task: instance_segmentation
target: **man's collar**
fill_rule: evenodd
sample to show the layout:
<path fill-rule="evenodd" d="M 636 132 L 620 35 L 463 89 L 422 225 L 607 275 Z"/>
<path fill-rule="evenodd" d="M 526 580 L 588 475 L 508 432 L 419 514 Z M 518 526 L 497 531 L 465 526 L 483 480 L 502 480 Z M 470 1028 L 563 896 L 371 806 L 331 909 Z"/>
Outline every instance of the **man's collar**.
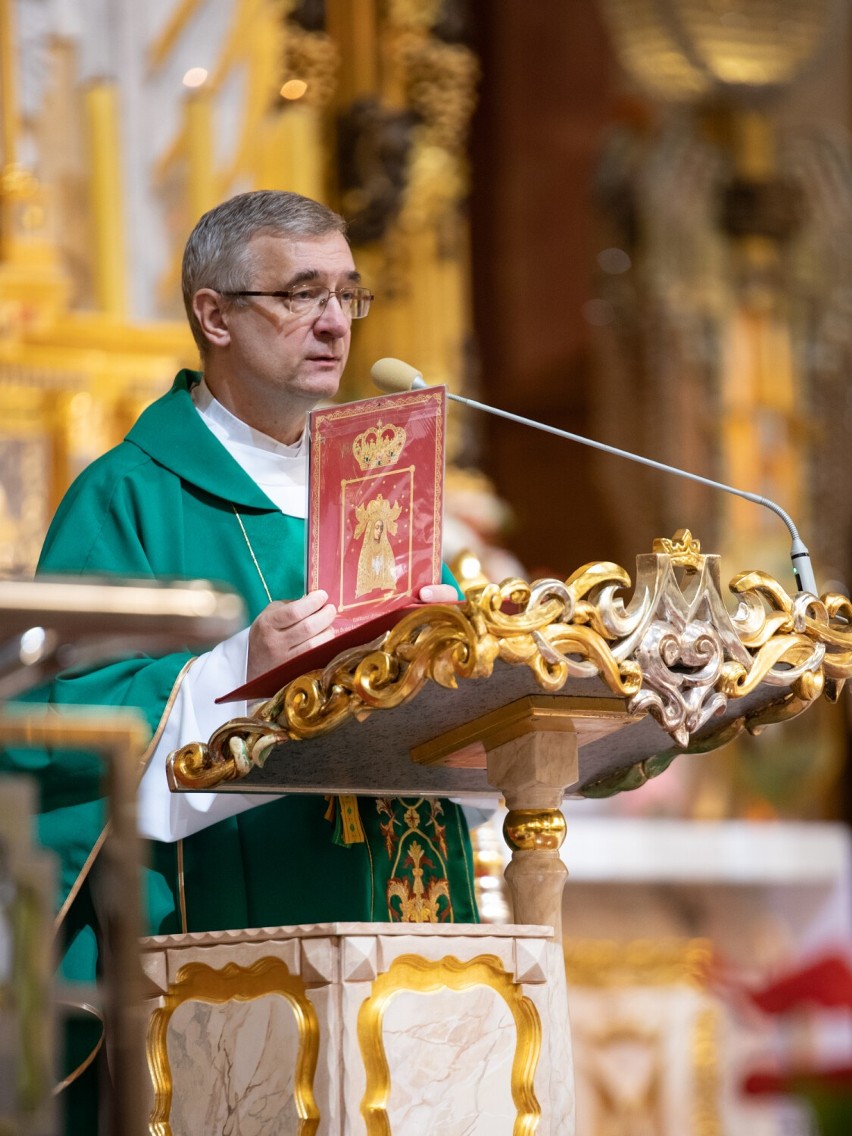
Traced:
<path fill-rule="evenodd" d="M 190 389 L 202 379 L 200 373 L 183 369 L 176 377 L 171 390 L 146 409 L 127 435 L 127 440 L 140 448 L 159 464 L 189 483 L 206 492 L 236 506 L 267 511 L 276 510 L 275 506 L 203 423 L 193 404 Z"/>
<path fill-rule="evenodd" d="M 233 443 L 288 459 L 299 459 L 304 455 L 306 442 L 306 429 L 295 444 L 288 445 L 281 442 L 246 423 L 235 415 L 216 399 L 202 375 L 199 382 L 190 388 L 190 394 L 196 409 L 205 421 L 207 425 L 223 444 Z"/>

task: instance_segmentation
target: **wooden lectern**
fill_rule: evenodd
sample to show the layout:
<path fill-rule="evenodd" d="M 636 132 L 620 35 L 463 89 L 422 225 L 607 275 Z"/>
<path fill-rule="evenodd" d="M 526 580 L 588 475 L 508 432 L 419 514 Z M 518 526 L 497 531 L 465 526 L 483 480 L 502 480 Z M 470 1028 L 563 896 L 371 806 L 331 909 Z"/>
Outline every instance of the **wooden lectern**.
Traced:
<path fill-rule="evenodd" d="M 638 558 L 635 587 L 624 570 L 610 563 L 586 565 L 565 581 L 513 581 L 472 589 L 463 605 L 435 605 L 407 614 L 385 635 L 289 682 L 250 715 L 229 722 L 204 743 L 189 745 L 171 755 L 169 774 L 173 790 L 505 798 L 509 810 L 503 831 L 513 854 L 506 874 L 517 925 L 506 929 L 365 924 L 152 938 L 144 944 L 153 1020 L 148 1042 L 158 1133 L 191 1131 L 175 1126 L 178 1050 L 185 1085 L 202 1056 L 186 1056 L 187 1023 L 226 1005 L 217 1036 L 247 1028 L 232 1001 L 278 995 L 289 1006 L 279 1048 L 291 1072 L 275 1090 L 290 1102 L 294 1133 L 531 1133 L 568 1136 L 573 1130 L 570 1048 L 560 945 L 564 795 L 602 796 L 638 787 L 682 753 L 715 749 L 738 734 L 800 714 L 822 694 L 833 700 L 852 671 L 852 607 L 847 596 L 790 595 L 762 572 L 739 573 L 730 584 L 738 609 L 731 615 L 722 596 L 718 557 L 704 554 L 685 530 Z M 473 989 L 490 991 L 491 1003 L 475 1010 L 469 999 Z M 206 1098 L 227 1091 L 223 1082 L 207 1077 Z M 415 995 L 435 998 L 432 1011 L 414 1009 Z M 170 1029 L 179 1008 L 183 1014 L 180 1044 Z M 414 1024 L 410 1028 L 393 1009 L 405 1005 Z M 449 1023 L 467 1040 L 460 1046 Z"/>

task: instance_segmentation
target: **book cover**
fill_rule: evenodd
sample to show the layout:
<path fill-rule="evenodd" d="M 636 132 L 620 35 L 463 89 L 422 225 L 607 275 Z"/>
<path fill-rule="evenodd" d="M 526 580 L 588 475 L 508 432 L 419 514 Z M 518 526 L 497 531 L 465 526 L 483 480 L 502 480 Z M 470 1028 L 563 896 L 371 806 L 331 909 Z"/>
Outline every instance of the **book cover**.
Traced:
<path fill-rule="evenodd" d="M 445 448 L 446 393 L 443 387 L 397 393 L 314 410 L 309 419 L 310 445 L 306 575 L 308 590 L 324 589 L 339 611 L 333 628 L 338 634 L 415 601 L 421 587 L 441 580 L 442 519 Z"/>

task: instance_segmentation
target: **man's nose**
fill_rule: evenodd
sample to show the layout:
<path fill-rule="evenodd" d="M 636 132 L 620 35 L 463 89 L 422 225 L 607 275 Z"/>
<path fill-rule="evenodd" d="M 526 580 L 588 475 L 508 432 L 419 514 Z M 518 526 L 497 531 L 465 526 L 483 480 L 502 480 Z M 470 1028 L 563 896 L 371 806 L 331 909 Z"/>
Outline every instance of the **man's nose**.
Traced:
<path fill-rule="evenodd" d="M 351 326 L 351 318 L 344 312 L 339 299 L 336 293 L 331 293 L 316 319 L 315 324 L 318 330 L 336 337 L 341 337 L 347 333 Z"/>

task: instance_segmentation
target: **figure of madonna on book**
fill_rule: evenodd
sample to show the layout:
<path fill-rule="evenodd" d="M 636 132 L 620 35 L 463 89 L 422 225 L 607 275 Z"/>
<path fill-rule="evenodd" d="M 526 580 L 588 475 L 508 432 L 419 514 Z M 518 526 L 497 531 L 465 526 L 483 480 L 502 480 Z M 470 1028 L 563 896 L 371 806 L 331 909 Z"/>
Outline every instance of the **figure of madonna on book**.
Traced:
<path fill-rule="evenodd" d="M 355 594 L 361 596 L 375 590 L 395 591 L 397 579 L 395 555 L 389 537 L 397 534 L 397 520 L 401 511 L 399 503 L 386 501 L 381 493 L 365 504 L 356 505 L 357 522 L 354 534 L 356 540 L 363 535 L 363 539 L 358 564 Z"/>

